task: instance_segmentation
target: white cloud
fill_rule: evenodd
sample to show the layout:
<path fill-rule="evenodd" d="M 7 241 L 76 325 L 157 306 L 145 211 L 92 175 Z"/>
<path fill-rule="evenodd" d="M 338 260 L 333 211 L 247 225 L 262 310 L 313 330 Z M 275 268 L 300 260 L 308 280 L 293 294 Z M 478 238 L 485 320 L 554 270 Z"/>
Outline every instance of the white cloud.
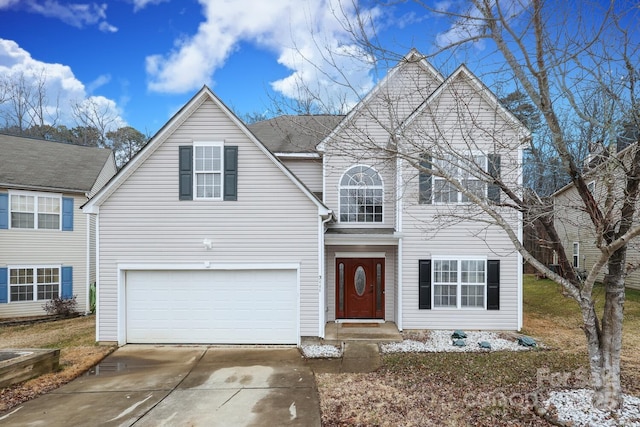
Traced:
<path fill-rule="evenodd" d="M 156 92 L 179 93 L 196 90 L 204 84 L 211 84 L 216 70 L 221 68 L 242 42 L 252 43 L 275 52 L 279 63 L 291 70 L 290 75 L 271 84 L 275 90 L 289 97 L 299 97 L 301 85 L 311 89 L 326 99 L 341 100 L 348 96 L 352 101 L 355 97 L 352 90 L 336 82 L 346 83 L 345 78 L 360 91 L 368 91 L 373 84 L 370 59 L 354 45 L 344 26 L 346 17 L 353 21 L 355 14 L 355 4 L 350 0 L 274 0 L 258 2 L 254 0 L 199 0 L 203 7 L 204 21 L 200 24 L 197 33 L 185 39 L 177 40 L 174 50 L 166 54 L 153 55 L 146 58 L 147 72 L 150 78 L 149 89 Z M 380 15 L 378 9 L 360 10 L 375 19 Z"/>
<path fill-rule="evenodd" d="M 94 96 L 88 97 L 87 89 L 83 83 L 77 79 L 69 66 L 53 63 L 45 63 L 32 58 L 30 54 L 13 41 L 0 38 L 0 75 L 5 81 L 16 82 L 23 79 L 26 86 L 40 82 L 44 83 L 43 87 L 45 96 L 45 108 L 48 114 L 47 119 L 48 124 L 64 125 L 71 128 L 77 125 L 72 113 L 72 106 L 87 99 L 92 99 L 96 105 L 100 106 L 101 110 L 117 118 L 114 123 L 119 124 L 126 123 L 121 117 L 122 113 L 114 101 L 101 96 Z M 94 89 L 106 83 L 108 76 L 101 76 L 92 83 Z M 0 113 L 4 112 L 0 107 Z"/>
<path fill-rule="evenodd" d="M 97 25 L 100 30 L 106 32 L 115 32 L 119 29 L 106 21 L 107 17 L 106 12 L 108 5 L 105 3 L 63 3 L 56 0 L 0 0 L 0 10 L 13 8 L 26 10 L 28 12 L 42 15 L 46 17 L 58 19 L 69 25 L 79 28 L 83 28 L 87 26 Z"/>
<path fill-rule="evenodd" d="M 476 48 L 480 50 L 484 49 L 485 45 L 484 40 L 476 38 L 485 31 L 485 27 L 481 12 L 475 6 L 461 5 L 448 1 L 436 2 L 435 9 L 446 14 L 453 13 L 460 16 L 446 31 L 437 34 L 436 39 L 436 45 L 441 48 L 458 44 L 468 41 L 473 41 Z M 523 10 L 529 7 L 531 0 L 507 0 L 499 3 L 502 14 L 509 20 L 517 19 Z M 492 7 L 496 7 L 496 3 L 491 2 Z"/>
<path fill-rule="evenodd" d="M 136 12 L 144 8 L 148 5 L 154 5 L 170 1 L 168 0 L 133 0 L 134 8 L 134 12 Z"/>

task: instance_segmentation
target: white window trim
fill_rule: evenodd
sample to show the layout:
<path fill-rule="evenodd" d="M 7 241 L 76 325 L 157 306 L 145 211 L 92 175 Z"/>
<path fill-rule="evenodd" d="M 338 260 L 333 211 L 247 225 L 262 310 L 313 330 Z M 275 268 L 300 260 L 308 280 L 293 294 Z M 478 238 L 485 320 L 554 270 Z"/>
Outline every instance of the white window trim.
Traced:
<path fill-rule="evenodd" d="M 457 273 L 458 279 L 455 285 L 457 286 L 456 301 L 456 307 L 437 307 L 435 304 L 435 287 L 436 283 L 434 279 L 435 277 L 435 262 L 431 270 L 431 282 L 432 286 L 431 299 L 431 306 L 433 310 L 448 310 L 483 311 L 487 310 L 487 281 L 488 277 L 487 262 L 487 256 L 433 256 L 431 261 L 449 261 L 453 260 L 458 262 L 458 271 Z M 484 297 L 484 302 L 483 307 L 463 307 L 461 303 L 462 298 L 461 265 L 461 261 L 484 261 L 485 265 Z M 480 284 L 471 284 L 476 285 L 480 286 Z"/>
<path fill-rule="evenodd" d="M 338 224 L 346 225 L 350 228 L 365 227 L 363 228 L 380 227 L 385 223 L 385 186 L 383 177 L 377 169 L 367 164 L 353 164 L 355 165 L 348 166 L 344 172 L 340 175 L 338 182 Z M 382 190 L 382 220 L 379 222 L 363 222 L 355 221 L 353 222 L 341 220 L 341 209 L 342 205 L 341 198 L 341 190 L 344 188 L 350 188 L 353 186 L 342 186 L 341 183 L 347 172 L 356 167 L 363 167 L 368 168 L 376 172 L 376 173 L 380 179 L 381 183 L 380 189 Z"/>
<path fill-rule="evenodd" d="M 432 204 L 437 205 L 443 205 L 460 204 L 467 205 L 474 202 L 468 201 L 462 201 L 463 193 L 456 189 L 457 195 L 457 201 L 453 202 L 444 202 L 436 201 L 436 181 L 443 181 L 447 182 L 445 178 L 440 177 L 433 174 L 431 180 L 432 192 L 431 190 L 432 200 Z M 465 154 L 471 157 L 482 156 L 485 158 L 484 171 L 488 171 L 489 163 L 489 155 L 480 151 L 473 151 Z M 454 177 L 461 185 L 463 184 L 462 179 L 464 170 L 457 166 L 457 171 Z M 485 192 L 484 196 L 487 197 L 488 193 L 488 187 L 487 183 L 477 178 L 472 177 L 473 180 L 484 182 L 485 186 Z M 440 159 L 436 159 L 431 161 L 436 164 Z"/>
<path fill-rule="evenodd" d="M 29 264 L 25 265 L 7 265 L 7 304 L 21 304 L 48 301 L 50 299 L 37 299 L 37 268 L 57 268 L 59 281 L 58 284 L 58 297 L 61 297 L 62 291 L 62 265 L 54 265 L 46 264 L 40 265 Z M 11 301 L 11 286 L 24 286 L 22 285 L 10 285 L 11 269 L 34 269 L 34 282 L 30 285 L 34 287 L 33 292 L 34 299 L 25 301 Z"/>
<path fill-rule="evenodd" d="M 224 141 L 193 141 L 193 156 L 192 160 L 193 178 L 193 201 L 222 201 L 224 198 Z M 220 147 L 220 179 L 221 185 L 219 197 L 198 197 L 197 192 L 197 175 L 198 173 L 196 169 L 196 147 L 202 147 L 205 146 L 209 146 Z"/>
<path fill-rule="evenodd" d="M 17 190 L 9 190 L 8 211 L 8 215 L 9 229 L 20 230 L 34 230 L 57 231 L 62 230 L 63 209 L 62 200 L 62 193 L 53 193 Z M 34 228 L 14 228 L 12 224 L 12 219 L 11 198 L 14 196 L 27 196 L 34 197 Z M 60 208 L 58 228 L 54 229 L 44 228 L 42 229 L 38 227 L 38 197 L 44 197 L 58 199 Z"/>
<path fill-rule="evenodd" d="M 580 243 L 576 241 L 574 241 L 572 245 L 572 264 L 573 268 L 580 268 Z"/>

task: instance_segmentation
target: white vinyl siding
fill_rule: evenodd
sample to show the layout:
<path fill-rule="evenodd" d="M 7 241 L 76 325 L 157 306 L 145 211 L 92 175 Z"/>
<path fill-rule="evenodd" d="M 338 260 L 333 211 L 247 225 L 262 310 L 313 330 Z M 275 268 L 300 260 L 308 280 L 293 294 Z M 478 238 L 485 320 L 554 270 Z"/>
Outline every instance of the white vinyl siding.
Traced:
<path fill-rule="evenodd" d="M 481 213 L 472 204 L 465 204 L 456 208 L 454 220 L 451 216 L 450 204 L 419 204 L 419 174 L 415 168 L 403 161 L 402 166 L 403 205 L 402 230 L 403 259 L 401 268 L 403 276 L 402 325 L 403 329 L 462 329 L 517 330 L 521 321 L 520 300 L 521 264 L 513 244 L 501 228 L 475 219 L 491 221 L 489 217 Z M 443 90 L 403 134 L 411 141 L 422 140 L 426 144 L 434 138 L 444 138 L 462 153 L 493 153 L 501 155 L 501 177 L 508 182 L 517 183 L 520 175 L 518 159 L 519 141 L 517 134 L 501 116 L 496 114 L 496 108 L 479 95 L 475 95 L 461 78 L 451 90 Z M 419 260 L 426 259 L 485 259 L 500 260 L 499 310 L 474 309 L 462 308 L 463 286 L 474 286 L 457 282 L 455 286 L 455 306 L 453 302 L 454 288 L 443 289 L 440 293 L 443 298 L 450 296 L 451 307 L 433 307 L 429 310 L 419 310 Z M 486 304 L 486 291 L 470 287 L 465 288 L 467 304 Z M 519 217 L 511 210 L 504 209 L 502 212 L 515 233 L 519 233 Z M 460 94 L 464 95 L 464 108 L 460 109 L 458 102 Z M 463 201 L 457 191 L 452 199 Z M 437 295 L 432 283 L 432 301 Z M 473 130 L 480 123 L 483 131 Z"/>
<path fill-rule="evenodd" d="M 318 159 L 294 159 L 282 158 L 281 160 L 294 174 L 299 179 L 309 188 L 309 190 L 315 193 L 322 193 L 322 160 Z"/>
<path fill-rule="evenodd" d="M 304 336 L 317 336 L 319 311 L 318 290 L 318 208 L 270 158 L 212 101 L 208 100 L 185 113 L 185 120 L 153 148 L 144 161 L 100 207 L 99 220 L 100 233 L 99 240 L 99 341 L 114 341 L 118 340 L 118 283 L 117 270 L 120 263 L 229 263 L 255 263 L 294 262 L 300 264 L 300 333 Z M 201 141 L 207 138 L 238 147 L 238 174 L 237 201 L 232 202 L 200 200 L 183 202 L 178 199 L 178 149 L 188 141 Z M 211 239 L 211 249 L 205 249 L 203 239 Z"/>
<path fill-rule="evenodd" d="M 89 217 L 79 209 L 87 200 L 83 195 L 62 193 L 62 197 L 74 197 L 74 208 L 73 231 L 21 229 L 0 230 L 0 267 L 17 266 L 38 266 L 61 265 L 73 267 L 73 295 L 77 295 L 78 310 L 82 312 L 86 311 L 87 287 L 87 225 Z M 46 314 L 42 307 L 42 302 L 33 301 L 16 303 L 0 304 L 0 317 L 38 316 Z M 7 192 L 7 190 L 0 188 L 0 192 Z"/>
<path fill-rule="evenodd" d="M 366 164 L 375 168 L 379 173 L 384 183 L 395 183 L 395 159 L 384 159 L 377 153 L 368 153 L 366 148 L 372 144 L 382 147 L 389 143 L 389 134 L 387 129 L 395 128 L 423 102 L 441 82 L 439 77 L 421 67 L 418 62 L 406 62 L 392 73 L 393 75 L 378 87 L 351 118 L 345 120 L 343 127 L 325 144 L 324 165 L 325 181 L 324 192 L 324 201 L 335 212 L 339 212 L 340 180 L 347 169 L 355 164 Z M 396 222 L 395 214 L 397 196 L 393 185 L 386 185 L 384 189 L 384 217 L 381 223 L 369 223 L 357 226 L 389 228 L 394 227 Z M 353 227 L 355 223 L 346 223 L 344 227 Z"/>

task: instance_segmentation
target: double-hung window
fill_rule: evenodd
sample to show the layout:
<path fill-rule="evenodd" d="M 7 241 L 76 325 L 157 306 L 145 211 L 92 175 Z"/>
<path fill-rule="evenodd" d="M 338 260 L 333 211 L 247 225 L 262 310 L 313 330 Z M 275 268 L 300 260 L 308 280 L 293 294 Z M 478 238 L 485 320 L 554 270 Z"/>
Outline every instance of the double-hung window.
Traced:
<path fill-rule="evenodd" d="M 11 267 L 9 270 L 9 301 L 14 302 L 49 300 L 60 296 L 61 287 L 60 276 L 60 267 L 40 266 L 38 267 Z"/>
<path fill-rule="evenodd" d="M 61 196 L 57 195 L 44 195 L 25 193 L 10 193 L 10 224 L 11 228 L 60 230 L 61 226 Z"/>
<path fill-rule="evenodd" d="M 436 308 L 485 308 L 487 278 L 486 269 L 486 260 L 480 259 L 434 259 L 433 264 L 433 306 Z"/>
<path fill-rule="evenodd" d="M 487 169 L 487 157 L 484 155 L 471 155 L 461 158 L 451 155 L 447 155 L 440 159 L 433 160 L 433 163 L 447 176 L 458 181 L 469 192 L 481 198 L 487 197 L 487 187 L 486 183 L 478 178 L 478 173 Z M 437 176 L 433 176 L 433 197 L 435 203 L 464 203 L 469 202 L 469 199 L 464 193 L 460 191 L 449 181 L 443 177 Z"/>
<path fill-rule="evenodd" d="M 223 163 L 223 147 L 222 143 L 199 143 L 194 146 L 194 163 L 195 185 L 195 199 L 222 199 Z"/>

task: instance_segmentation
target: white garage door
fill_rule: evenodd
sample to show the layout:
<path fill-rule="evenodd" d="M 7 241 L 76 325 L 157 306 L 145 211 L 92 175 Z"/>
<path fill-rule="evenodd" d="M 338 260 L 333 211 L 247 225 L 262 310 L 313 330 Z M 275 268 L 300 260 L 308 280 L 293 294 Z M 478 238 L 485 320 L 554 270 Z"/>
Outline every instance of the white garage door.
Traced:
<path fill-rule="evenodd" d="M 298 340 L 297 321 L 297 272 L 293 270 L 256 270 L 208 271 L 127 271 L 126 276 L 126 338 L 128 343 L 189 343 L 234 344 L 296 344 Z"/>

